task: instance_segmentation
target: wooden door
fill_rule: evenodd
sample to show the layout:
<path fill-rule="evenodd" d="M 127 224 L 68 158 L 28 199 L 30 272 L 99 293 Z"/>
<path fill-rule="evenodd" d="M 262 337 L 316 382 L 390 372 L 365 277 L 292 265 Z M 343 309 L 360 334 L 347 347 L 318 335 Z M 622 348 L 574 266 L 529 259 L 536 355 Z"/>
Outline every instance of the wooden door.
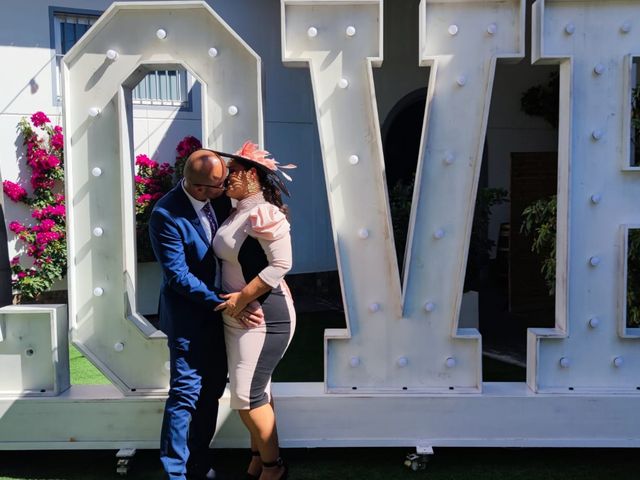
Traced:
<path fill-rule="evenodd" d="M 541 310 L 554 310 L 554 297 L 550 296 L 547 286 L 540 271 L 542 263 L 538 255 L 531 251 L 532 238 L 524 235 L 520 230 L 523 222 L 522 211 L 537 200 L 547 198 L 557 193 L 557 152 L 537 152 L 535 153 L 511 153 L 511 198 L 509 260 L 509 308 L 512 313 L 523 313 Z"/>

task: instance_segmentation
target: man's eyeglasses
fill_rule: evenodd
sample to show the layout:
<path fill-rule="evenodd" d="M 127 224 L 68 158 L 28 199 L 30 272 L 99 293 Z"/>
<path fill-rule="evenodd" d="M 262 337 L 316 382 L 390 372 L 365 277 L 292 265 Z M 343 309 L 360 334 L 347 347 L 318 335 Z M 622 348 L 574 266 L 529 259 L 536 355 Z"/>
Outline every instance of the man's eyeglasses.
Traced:
<path fill-rule="evenodd" d="M 210 185 L 197 183 L 193 183 L 191 184 L 195 187 L 212 188 L 210 189 L 224 190 L 227 188 L 226 187 L 224 183 L 221 185 Z"/>

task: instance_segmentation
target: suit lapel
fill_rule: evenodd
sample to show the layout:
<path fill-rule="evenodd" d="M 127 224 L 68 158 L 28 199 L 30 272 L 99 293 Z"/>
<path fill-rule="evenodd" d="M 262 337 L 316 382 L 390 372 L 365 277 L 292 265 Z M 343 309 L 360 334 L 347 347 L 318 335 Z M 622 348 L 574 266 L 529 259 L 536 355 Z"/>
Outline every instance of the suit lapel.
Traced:
<path fill-rule="evenodd" d="M 183 190 L 180 182 L 175 188 L 176 194 L 181 200 L 182 205 L 182 209 L 184 213 L 184 217 L 191 223 L 202 239 L 205 243 L 210 246 L 210 243 L 206 235 L 205 231 L 197 214 L 191 202 Z"/>

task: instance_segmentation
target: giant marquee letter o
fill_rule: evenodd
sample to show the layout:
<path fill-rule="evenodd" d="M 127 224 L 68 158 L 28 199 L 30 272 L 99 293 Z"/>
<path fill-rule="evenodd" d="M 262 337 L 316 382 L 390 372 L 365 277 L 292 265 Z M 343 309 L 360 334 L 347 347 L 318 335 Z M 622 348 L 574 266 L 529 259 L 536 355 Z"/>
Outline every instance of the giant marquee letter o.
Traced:
<path fill-rule="evenodd" d="M 133 163 L 131 90 L 148 71 L 173 65 L 181 65 L 192 73 L 202 84 L 203 145 L 230 151 L 249 137 L 262 144 L 263 131 L 260 59 L 206 3 L 170 4 L 155 3 L 115 3 L 63 59 L 64 90 L 66 177 L 69 249 L 69 317 L 73 343 L 122 391 L 129 394 L 144 394 L 165 390 L 168 384 L 167 355 L 165 336 L 150 325 L 136 310 L 135 213 L 133 195 Z M 114 61 L 105 54 L 113 49 L 119 54 Z M 228 114 L 232 105 L 236 108 L 236 115 Z M 93 233 L 97 227 L 103 232 L 99 237 Z"/>

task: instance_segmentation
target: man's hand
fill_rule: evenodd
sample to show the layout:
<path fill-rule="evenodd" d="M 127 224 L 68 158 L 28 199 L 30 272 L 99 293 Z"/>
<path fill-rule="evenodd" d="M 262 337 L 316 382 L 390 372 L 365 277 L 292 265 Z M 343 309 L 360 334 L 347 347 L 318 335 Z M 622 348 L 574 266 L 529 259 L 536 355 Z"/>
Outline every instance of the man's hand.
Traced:
<path fill-rule="evenodd" d="M 253 301 L 247 305 L 247 307 L 243 310 L 235 317 L 245 328 L 249 329 L 258 327 L 264 323 L 264 314 L 262 309 L 260 305 L 257 301 Z"/>

